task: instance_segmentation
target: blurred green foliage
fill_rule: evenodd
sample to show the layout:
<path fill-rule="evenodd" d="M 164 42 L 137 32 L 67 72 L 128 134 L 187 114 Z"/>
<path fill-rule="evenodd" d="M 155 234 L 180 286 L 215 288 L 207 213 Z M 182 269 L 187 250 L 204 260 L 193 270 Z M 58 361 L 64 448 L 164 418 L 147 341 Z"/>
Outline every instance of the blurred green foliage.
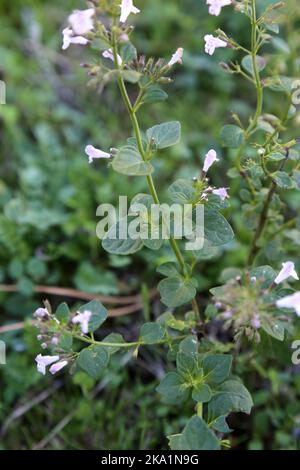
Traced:
<path fill-rule="evenodd" d="M 0 293 L 0 317 L 3 324 L 28 318 L 43 298 L 33 293 L 34 284 L 74 287 L 95 294 L 124 294 L 140 290 L 142 285 L 154 287 L 153 267 L 170 258 L 168 247 L 159 253 L 144 250 L 130 258 L 119 258 L 105 253 L 95 235 L 97 206 L 103 202 L 116 202 L 119 194 L 134 195 L 145 190 L 143 179 L 121 178 L 103 165 L 90 167 L 84 154 L 85 144 L 91 143 L 102 148 L 117 147 L 129 135 L 130 127 L 115 89 L 109 86 L 101 95 L 86 86 L 86 73 L 78 64 L 86 59 L 82 48 L 71 48 L 66 55 L 61 53 L 61 31 L 71 10 L 86 5 L 78 0 L 1 0 L 0 13 L 3 20 L 0 32 L 0 78 L 7 84 L 7 104 L 0 107 L 1 154 L 0 161 L 0 283 L 17 284 L 18 290 L 15 294 Z M 170 411 L 152 392 L 164 370 L 164 363 L 158 350 L 154 359 L 146 352 L 126 369 L 117 359 L 99 386 L 82 372 L 55 380 L 56 390 L 51 379 L 41 380 L 35 369 L 34 358 L 37 348 L 34 331 L 29 326 L 24 332 L 2 335 L 9 347 L 7 367 L 0 366 L 0 420 L 2 424 L 1 449 L 34 448 L 67 449 L 159 449 L 168 447 L 163 437 L 182 428 L 189 413 L 183 409 Z M 168 102 L 154 105 L 149 114 L 140 115 L 144 128 L 165 120 L 179 120 L 183 126 L 181 143 L 168 151 L 166 158 L 159 161 L 159 187 L 167 187 L 172 178 L 193 176 L 199 172 L 200 158 L 211 146 L 221 151 L 219 134 L 222 126 L 230 121 L 231 112 L 236 111 L 246 120 L 249 115 L 252 98 L 247 83 L 224 72 L 217 62 L 235 58 L 231 49 L 210 59 L 203 52 L 203 35 L 219 27 L 236 35 L 247 44 L 248 40 L 243 17 L 226 10 L 218 19 L 207 14 L 207 7 L 202 0 L 139 0 L 138 5 L 145 13 L 137 20 L 137 44 L 141 52 L 158 57 L 169 57 L 179 45 L 185 48 L 184 66 L 177 70 L 176 81 L 170 88 Z M 251 419 L 235 417 L 233 445 L 239 448 L 296 449 L 300 443 L 300 374 L 290 370 L 290 356 L 287 343 L 261 345 L 264 349 L 259 360 L 256 351 L 235 357 L 236 371 L 244 377 L 253 395 L 256 406 Z M 249 233 L 239 212 L 237 200 L 232 199 L 228 215 L 232 220 L 237 238 L 215 262 L 214 258 L 202 263 L 197 275 L 201 291 L 216 284 L 223 269 L 242 264 Z M 289 0 L 290 16 L 283 18 L 286 43 L 277 43 L 278 55 L 273 65 L 278 72 L 298 75 L 300 59 L 299 11 L 294 10 L 296 2 Z M 113 323 L 130 337 L 134 337 L 139 321 L 137 316 L 128 316 Z M 226 171 L 234 155 L 228 151 L 214 175 L 215 185 L 226 186 Z M 269 91 L 265 108 L 274 115 L 282 109 L 285 98 Z M 266 256 L 275 263 L 280 261 L 280 245 L 270 241 Z M 285 250 L 292 253 L 299 250 L 299 239 L 291 233 Z M 294 194 L 287 202 L 289 211 L 299 207 L 300 197 Z M 297 137 L 298 118 L 294 118 L 290 133 Z M 49 396 L 39 403 L 38 398 L 45 389 Z"/>

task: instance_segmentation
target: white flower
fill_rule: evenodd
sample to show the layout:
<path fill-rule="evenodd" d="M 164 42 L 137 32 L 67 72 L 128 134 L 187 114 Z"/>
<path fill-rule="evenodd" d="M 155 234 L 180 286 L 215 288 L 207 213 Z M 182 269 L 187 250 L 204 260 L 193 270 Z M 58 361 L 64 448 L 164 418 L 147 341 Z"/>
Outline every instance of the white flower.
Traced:
<path fill-rule="evenodd" d="M 182 48 L 178 48 L 174 54 L 173 54 L 171 59 L 168 64 L 169 68 L 177 63 L 182 64 L 182 61 L 184 49 Z"/>
<path fill-rule="evenodd" d="M 204 39 L 205 41 L 205 52 L 210 55 L 213 55 L 216 48 L 227 47 L 227 43 L 224 41 L 214 36 L 209 34 L 210 35 L 205 35 Z"/>
<path fill-rule="evenodd" d="M 276 302 L 277 307 L 282 308 L 286 308 L 295 309 L 296 313 L 300 318 L 300 292 L 297 292 L 293 294 L 282 298 Z"/>
<path fill-rule="evenodd" d="M 214 149 L 210 149 L 206 155 L 205 157 L 203 169 L 203 172 L 206 173 L 213 164 L 215 162 L 220 160 L 217 158 L 217 154 L 215 150 Z"/>
<path fill-rule="evenodd" d="M 109 50 L 105 50 L 102 54 L 104 58 L 107 58 L 113 61 L 114 63 L 114 56 L 112 50 L 113 49 L 107 49 Z M 118 65 L 121 66 L 122 64 L 122 59 L 120 55 L 117 55 Z"/>
<path fill-rule="evenodd" d="M 211 15 L 218 16 L 220 13 L 223 6 L 229 5 L 231 4 L 231 0 L 206 0 L 206 4 L 209 5 L 209 12 Z"/>
<path fill-rule="evenodd" d="M 74 36 L 71 28 L 68 27 L 64 29 L 62 33 L 63 35 L 63 44 L 62 49 L 65 50 L 71 45 L 69 44 L 79 44 L 84 45 L 88 44 L 89 41 L 85 38 L 82 36 Z"/>
<path fill-rule="evenodd" d="M 45 308 L 39 308 L 35 311 L 34 315 L 35 317 L 40 318 L 40 319 L 45 317 L 50 315 L 49 314 L 49 313 L 47 309 Z"/>
<path fill-rule="evenodd" d="M 91 318 L 92 314 L 92 312 L 87 310 L 83 312 L 79 312 L 72 320 L 73 323 L 79 323 L 81 328 L 82 333 L 87 334 L 89 330 L 89 322 Z"/>
<path fill-rule="evenodd" d="M 289 261 L 282 263 L 282 268 L 281 270 L 274 281 L 276 283 L 274 284 L 279 284 L 285 280 L 290 277 L 292 277 L 296 280 L 299 280 L 299 278 L 296 271 L 295 270 L 295 266 L 293 262 Z"/>
<path fill-rule="evenodd" d="M 111 157 L 111 154 L 108 153 L 96 148 L 95 147 L 91 145 L 87 145 L 85 149 L 86 156 L 87 154 L 89 158 L 89 163 L 92 163 L 94 158 L 95 159 L 103 158 L 107 159 Z"/>
<path fill-rule="evenodd" d="M 133 0 L 122 0 L 122 2 L 120 6 L 121 8 L 121 12 L 120 21 L 121 23 L 125 23 L 128 17 L 131 13 L 136 14 L 140 12 L 140 10 L 133 5 Z"/>
<path fill-rule="evenodd" d="M 222 188 L 212 190 L 212 193 L 220 197 L 223 202 L 226 198 L 230 198 L 229 197 L 227 190 L 227 189 L 222 187 Z"/>
<path fill-rule="evenodd" d="M 87 33 L 93 29 L 93 19 L 92 19 L 95 13 L 94 8 L 89 8 L 91 9 L 81 10 L 76 10 L 69 16 L 68 20 L 72 28 L 74 35 L 82 35 Z"/>
<path fill-rule="evenodd" d="M 64 360 L 64 361 L 57 362 L 51 366 L 49 370 L 52 375 L 55 374 L 68 364 L 68 362 Z"/>
<path fill-rule="evenodd" d="M 59 356 L 43 356 L 40 354 L 37 356 L 36 356 L 35 360 L 37 364 L 37 369 L 41 374 L 45 375 L 47 366 L 56 362 L 59 360 Z"/>

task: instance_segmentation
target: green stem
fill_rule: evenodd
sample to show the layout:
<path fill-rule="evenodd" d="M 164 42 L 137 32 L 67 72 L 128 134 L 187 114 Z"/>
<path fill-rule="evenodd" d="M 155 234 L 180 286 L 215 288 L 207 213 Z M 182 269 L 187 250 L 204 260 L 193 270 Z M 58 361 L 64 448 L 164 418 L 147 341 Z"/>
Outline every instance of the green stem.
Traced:
<path fill-rule="evenodd" d="M 73 337 L 77 339 L 86 343 L 88 343 L 91 345 L 97 345 L 105 347 L 131 348 L 149 345 L 150 344 L 144 341 L 138 341 L 125 343 L 114 343 L 102 341 L 97 341 L 92 338 L 86 337 L 88 336 L 73 335 Z M 156 342 L 155 345 L 159 344 L 160 345 L 170 343 L 170 337 L 167 338 Z M 187 335 L 182 335 L 171 339 L 173 340 L 171 341 L 179 341 L 187 337 L 185 336 Z"/>
<path fill-rule="evenodd" d="M 118 83 L 121 94 L 130 117 L 132 124 L 135 136 L 137 143 L 138 149 L 144 161 L 146 161 L 146 156 L 142 140 L 141 133 L 138 121 L 136 114 L 136 111 L 132 105 L 128 95 L 124 81 L 122 76 L 120 67 L 118 61 L 118 52 L 114 29 L 113 25 L 112 49 L 114 58 L 115 66 L 118 72 Z M 187 274 L 186 273 L 185 266 L 185 262 L 182 254 L 175 239 L 171 235 L 168 240 L 177 260 L 183 275 Z M 155 184 L 151 175 L 147 175 L 147 181 L 150 192 L 155 204 L 160 205 L 160 203 Z M 193 302 L 193 307 L 197 316 L 200 317 L 198 306 L 195 310 L 195 302 Z"/>

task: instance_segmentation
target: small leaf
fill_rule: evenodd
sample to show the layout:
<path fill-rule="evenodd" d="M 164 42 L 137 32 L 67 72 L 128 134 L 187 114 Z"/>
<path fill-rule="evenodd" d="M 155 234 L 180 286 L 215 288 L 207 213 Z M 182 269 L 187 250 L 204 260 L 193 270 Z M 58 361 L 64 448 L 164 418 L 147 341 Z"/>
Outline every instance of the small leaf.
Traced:
<path fill-rule="evenodd" d="M 196 293 L 196 288 L 191 280 L 185 280 L 179 277 L 170 277 L 161 281 L 158 286 L 158 289 L 160 293 L 162 302 L 169 307 L 177 307 L 184 304 L 189 302 L 195 297 Z"/>
<path fill-rule="evenodd" d="M 157 388 L 157 392 L 161 395 L 164 402 L 171 404 L 176 404 L 180 403 L 184 401 L 188 398 L 189 392 L 187 388 L 185 388 L 183 380 L 176 372 L 171 372 L 166 374 L 162 380 Z"/>
<path fill-rule="evenodd" d="M 151 322 L 147 323 L 145 323 L 141 328 L 140 336 L 139 340 L 147 344 L 154 344 L 160 342 L 163 338 L 165 334 L 165 331 L 159 323 Z"/>
<path fill-rule="evenodd" d="M 121 229 L 122 224 L 125 222 L 125 218 L 118 221 L 115 225 L 111 227 L 102 240 L 102 248 L 109 253 L 119 255 L 127 255 L 132 254 L 140 250 L 143 246 L 143 242 L 140 238 L 134 239 L 130 238 L 128 232 L 128 226 L 131 219 L 127 216 L 127 226 L 126 230 L 127 236 L 123 237 L 121 235 L 122 230 Z"/>
<path fill-rule="evenodd" d="M 293 181 L 286 172 L 281 171 L 277 171 L 271 175 L 273 179 L 276 183 L 279 188 L 286 189 L 292 189 L 294 185 L 293 182 Z"/>
<path fill-rule="evenodd" d="M 267 288 L 271 286 L 275 279 L 277 274 L 276 273 L 273 269 L 272 267 L 265 265 L 267 266 L 262 266 L 252 269 L 249 276 L 257 278 L 259 281 L 263 281 L 262 284 L 262 288 Z"/>
<path fill-rule="evenodd" d="M 71 333 L 70 332 L 64 331 L 60 337 L 59 340 L 58 344 L 58 348 L 68 351 L 72 348 L 73 342 L 73 337 Z"/>
<path fill-rule="evenodd" d="M 206 384 L 202 384 L 193 388 L 192 397 L 194 401 L 202 403 L 206 403 L 210 401 L 212 395 L 210 387 Z"/>
<path fill-rule="evenodd" d="M 197 197 L 194 186 L 193 182 L 189 180 L 184 179 L 180 179 L 172 183 L 168 189 L 169 194 L 174 202 L 182 204 L 186 204 L 190 203 L 197 202 Z"/>
<path fill-rule="evenodd" d="M 269 317 L 270 318 L 263 318 L 261 322 L 261 326 L 264 331 L 269 335 L 280 341 L 283 341 L 284 339 L 285 334 L 285 330 L 282 324 L 278 321 Z"/>
<path fill-rule="evenodd" d="M 123 61 L 123 63 L 127 64 L 137 58 L 137 51 L 133 44 L 129 42 L 126 42 L 120 49 L 120 55 Z"/>
<path fill-rule="evenodd" d="M 219 384 L 223 382 L 229 375 L 231 369 L 232 361 L 232 355 L 224 355 L 220 354 L 218 355 L 214 355 L 206 356 L 203 362 L 204 375 L 207 376 L 206 379 L 207 382 L 213 384 Z"/>
<path fill-rule="evenodd" d="M 213 432 L 209 428 L 203 419 L 197 416 L 193 416 L 188 422 L 183 431 L 181 435 L 181 440 L 177 439 L 177 444 L 178 450 L 220 450 L 220 445 L 219 441 Z"/>
<path fill-rule="evenodd" d="M 122 344 L 125 342 L 124 339 L 121 334 L 117 333 L 111 333 L 105 337 L 102 341 L 105 343 L 109 343 L 116 344 L 116 346 L 112 345 L 113 346 L 103 346 L 107 351 L 109 355 L 110 355 L 114 354 L 120 350 L 120 346 L 118 346 L 118 344 Z"/>
<path fill-rule="evenodd" d="M 251 55 L 247 55 L 243 58 L 242 62 L 242 66 L 249 74 L 253 76 L 254 75 L 253 70 L 253 64 L 252 57 Z M 260 56 L 257 55 L 256 58 L 256 65 L 259 72 L 261 72 L 266 66 L 266 62 L 264 58 Z"/>
<path fill-rule="evenodd" d="M 164 101 L 168 98 L 168 94 L 163 90 L 159 87 L 155 85 L 153 85 L 147 89 L 142 99 L 143 103 L 152 103 Z"/>
<path fill-rule="evenodd" d="M 68 305 L 65 303 L 63 303 L 59 305 L 54 314 L 57 319 L 62 323 L 67 323 L 70 317 L 70 311 Z"/>
<path fill-rule="evenodd" d="M 181 126 L 179 122 L 175 121 L 173 122 L 169 122 L 157 125 L 147 130 L 146 134 L 149 142 L 153 139 L 157 148 L 162 149 L 169 147 L 178 143 L 180 139 L 181 131 Z"/>
<path fill-rule="evenodd" d="M 121 148 L 113 159 L 112 166 L 114 170 L 122 174 L 133 176 L 143 176 L 150 175 L 153 171 L 153 166 L 149 162 L 145 162 L 142 158 L 140 154 L 134 146 L 127 145 Z"/>
<path fill-rule="evenodd" d="M 252 399 L 248 391 L 243 384 L 237 381 L 233 380 L 228 380 L 219 386 L 217 390 L 215 391 L 211 400 L 208 405 L 208 410 L 210 422 L 214 420 L 220 416 L 226 416 L 230 413 L 234 411 L 239 412 L 243 412 L 249 414 L 253 405 Z"/>
<path fill-rule="evenodd" d="M 92 315 L 89 322 L 89 332 L 92 332 L 96 330 L 104 323 L 108 316 L 108 314 L 107 310 L 99 301 L 95 300 L 92 301 L 80 307 L 79 312 L 89 311 L 93 314 Z"/>
<path fill-rule="evenodd" d="M 100 346 L 96 345 L 91 347 L 84 349 L 80 352 L 77 362 L 78 366 L 86 372 L 92 377 L 97 380 L 101 375 L 103 370 L 107 365 L 109 361 L 109 355 L 105 348 Z"/>
<path fill-rule="evenodd" d="M 123 72 L 122 70 L 122 75 L 125 81 L 134 84 L 138 82 L 142 76 L 142 74 L 136 71 L 132 70 L 124 70 Z"/>
<path fill-rule="evenodd" d="M 221 133 L 221 138 L 223 142 L 223 145 L 229 148 L 237 148 L 241 146 L 244 142 L 244 134 L 243 130 L 239 127 L 235 125 L 226 125 L 222 128 Z"/>
<path fill-rule="evenodd" d="M 178 270 L 177 264 L 172 262 L 168 262 L 161 265 L 157 268 L 157 272 L 167 277 L 175 277 L 179 276 L 180 278 L 180 274 Z"/>
<path fill-rule="evenodd" d="M 230 225 L 224 217 L 218 212 L 209 208 L 205 207 L 204 212 L 204 233 L 205 239 L 209 241 L 212 246 L 218 246 L 229 243 L 234 238 L 234 234 L 232 229 Z"/>

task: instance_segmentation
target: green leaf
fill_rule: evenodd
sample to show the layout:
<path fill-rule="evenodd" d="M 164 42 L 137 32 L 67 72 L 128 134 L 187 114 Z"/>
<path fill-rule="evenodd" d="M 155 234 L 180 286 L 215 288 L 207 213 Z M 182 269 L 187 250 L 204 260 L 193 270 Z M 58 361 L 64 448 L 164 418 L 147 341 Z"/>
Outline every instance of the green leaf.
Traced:
<path fill-rule="evenodd" d="M 148 88 L 147 89 L 143 97 L 142 102 L 145 103 L 151 103 L 160 102 L 165 100 L 168 98 L 168 94 L 163 90 L 159 87 L 155 85 L 154 85 Z"/>
<path fill-rule="evenodd" d="M 212 398 L 208 405 L 209 420 L 212 421 L 221 416 L 226 416 L 232 412 L 243 412 L 249 414 L 253 405 L 252 399 L 248 391 L 243 384 L 237 381 L 233 380 L 228 380 L 219 386 L 214 393 Z"/>
<path fill-rule="evenodd" d="M 296 170 L 294 170 L 293 173 L 293 177 L 296 184 L 299 190 L 300 188 L 300 171 Z"/>
<path fill-rule="evenodd" d="M 138 82 L 142 76 L 142 74 L 136 71 L 132 70 L 123 70 L 122 73 L 123 79 L 128 82 L 134 84 Z"/>
<path fill-rule="evenodd" d="M 162 274 L 167 277 L 174 277 L 181 276 L 178 270 L 177 264 L 172 262 L 166 262 L 158 267 L 157 270 L 158 273 Z"/>
<path fill-rule="evenodd" d="M 209 402 L 211 399 L 212 395 L 210 387 L 206 384 L 202 384 L 193 388 L 192 397 L 194 401 L 204 403 Z"/>
<path fill-rule="evenodd" d="M 169 441 L 169 446 L 171 450 L 181 450 L 181 434 L 175 434 L 177 435 L 173 435 L 167 436 Z"/>
<path fill-rule="evenodd" d="M 228 425 L 226 421 L 226 417 L 224 416 L 219 416 L 218 418 L 211 423 L 211 427 L 215 430 L 222 433 L 227 433 L 231 432 L 231 430 Z"/>
<path fill-rule="evenodd" d="M 220 450 L 220 445 L 219 441 L 213 432 L 209 428 L 203 419 L 197 416 L 193 416 L 188 422 L 183 431 L 181 435 L 177 436 L 174 440 L 174 436 L 170 436 L 169 440 L 171 444 L 176 446 L 176 450 Z"/>
<path fill-rule="evenodd" d="M 221 138 L 224 146 L 225 146 L 229 148 L 237 148 L 241 146 L 244 142 L 244 134 L 243 130 L 239 127 L 235 125 L 225 125 L 221 130 Z"/>
<path fill-rule="evenodd" d="M 254 75 L 253 68 L 252 56 L 250 55 L 246 55 L 242 60 L 242 66 L 249 74 L 253 76 Z M 264 58 L 260 56 L 257 55 L 256 58 L 256 65 L 259 72 L 261 72 L 266 66 L 266 62 Z"/>
<path fill-rule="evenodd" d="M 206 379 L 207 382 L 213 384 L 219 384 L 223 382 L 229 375 L 231 369 L 232 361 L 232 355 L 224 355 L 220 354 L 218 355 L 214 355 L 206 356 L 203 362 L 204 375 L 207 376 Z"/>
<path fill-rule="evenodd" d="M 281 171 L 273 172 L 271 176 L 276 183 L 279 188 L 286 189 L 292 189 L 294 186 L 292 178 L 289 177 L 288 173 Z"/>
<path fill-rule="evenodd" d="M 171 404 L 176 404 L 180 403 L 184 401 L 188 398 L 189 392 L 185 386 L 182 378 L 175 372 L 168 372 L 162 380 L 157 388 L 157 392 L 161 395 L 164 402 Z"/>
<path fill-rule="evenodd" d="M 261 325 L 262 329 L 269 335 L 280 341 L 284 341 L 285 331 L 284 326 L 278 321 L 269 317 L 267 318 L 262 318 Z"/>
<path fill-rule="evenodd" d="M 176 364 L 177 370 L 180 375 L 185 376 L 187 375 L 189 377 L 193 376 L 198 373 L 199 373 L 198 368 L 196 355 L 190 354 L 183 351 L 179 351 L 177 354 L 176 359 Z"/>
<path fill-rule="evenodd" d="M 126 42 L 120 49 L 120 55 L 122 59 L 123 63 L 127 64 L 137 58 L 137 51 L 133 44 L 129 42 Z"/>
<path fill-rule="evenodd" d="M 54 315 L 61 323 L 66 323 L 69 321 L 70 315 L 70 311 L 68 305 L 65 303 L 61 303 L 57 308 Z"/>
<path fill-rule="evenodd" d="M 162 340 L 165 334 L 165 331 L 159 323 L 151 322 L 147 323 L 145 323 L 141 328 L 141 330 L 139 340 L 147 344 L 153 344 L 157 343 Z"/>
<path fill-rule="evenodd" d="M 79 312 L 89 311 L 93 314 L 92 315 L 89 322 L 89 332 L 93 332 L 99 328 L 105 321 L 107 319 L 108 315 L 107 309 L 98 301 L 94 300 L 80 307 Z"/>
<path fill-rule="evenodd" d="M 195 190 L 193 182 L 185 179 L 180 179 L 172 183 L 168 189 L 168 191 L 173 201 L 177 203 L 183 204 L 197 202 L 197 197 L 195 193 Z"/>
<path fill-rule="evenodd" d="M 140 238 L 134 239 L 129 238 L 128 229 L 128 225 L 130 222 L 131 218 L 127 216 L 127 235 L 124 239 L 119 237 L 121 237 L 121 226 L 125 221 L 125 217 L 119 221 L 113 226 L 110 229 L 106 234 L 102 240 L 102 246 L 108 253 L 120 255 L 127 255 L 132 254 L 140 250 L 143 246 L 143 242 Z"/>
<path fill-rule="evenodd" d="M 68 351 L 72 348 L 73 342 L 73 337 L 71 333 L 70 332 L 64 331 L 60 337 L 59 340 L 58 344 L 58 348 Z"/>
<path fill-rule="evenodd" d="M 109 343 L 116 344 L 116 346 L 112 345 L 113 346 L 103 346 L 103 348 L 105 348 L 109 355 L 110 355 L 114 354 L 120 350 L 120 346 L 118 346 L 118 344 L 122 344 L 125 342 L 124 339 L 121 334 L 117 333 L 111 333 L 105 337 L 102 341 L 106 343 Z"/>
<path fill-rule="evenodd" d="M 205 239 L 209 241 L 212 246 L 218 246 L 229 243 L 234 238 L 234 234 L 232 229 L 230 225 L 224 217 L 218 212 L 209 208 L 205 207 L 204 210 L 204 233 Z"/>
<path fill-rule="evenodd" d="M 104 369 L 107 365 L 109 361 L 109 355 L 105 348 L 97 345 L 84 349 L 80 353 L 77 362 L 78 366 L 86 372 L 92 377 L 97 380 L 101 375 Z"/>
<path fill-rule="evenodd" d="M 252 269 L 250 272 L 250 277 L 254 277 L 258 280 L 262 282 L 262 288 L 266 289 L 267 288 L 271 286 L 275 279 L 277 275 L 277 274 L 273 269 L 273 268 L 267 265 L 263 266 L 262 266 Z"/>
<path fill-rule="evenodd" d="M 121 148 L 113 159 L 112 166 L 114 170 L 122 174 L 133 176 L 141 176 L 150 175 L 153 171 L 153 166 L 149 162 L 145 162 L 142 158 L 140 154 L 134 146 L 127 145 Z"/>
<path fill-rule="evenodd" d="M 178 143 L 180 139 L 181 131 L 181 126 L 179 122 L 175 121 L 173 122 L 169 122 L 157 125 L 147 130 L 146 134 L 149 142 L 153 139 L 157 148 L 162 149 L 169 147 Z"/>
<path fill-rule="evenodd" d="M 158 289 L 160 293 L 162 302 L 169 307 L 177 307 L 189 302 L 195 297 L 196 293 L 196 288 L 191 280 L 185 280 L 179 277 L 169 277 L 159 282 Z"/>
<path fill-rule="evenodd" d="M 179 350 L 188 353 L 186 354 L 190 354 L 197 355 L 198 351 L 198 343 L 197 336 L 195 335 L 189 335 L 189 336 L 182 340 L 179 345 Z"/>

